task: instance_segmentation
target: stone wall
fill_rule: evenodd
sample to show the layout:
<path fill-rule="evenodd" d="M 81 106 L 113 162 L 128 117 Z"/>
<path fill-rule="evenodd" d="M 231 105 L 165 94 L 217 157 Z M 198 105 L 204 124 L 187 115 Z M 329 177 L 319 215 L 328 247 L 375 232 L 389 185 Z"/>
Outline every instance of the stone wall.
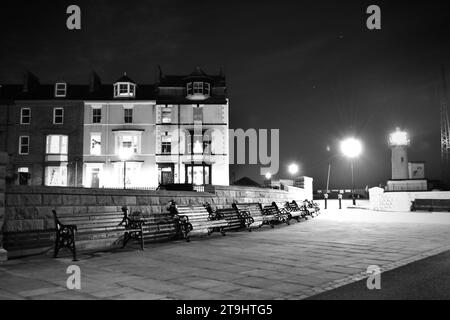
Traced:
<path fill-rule="evenodd" d="M 450 199 L 450 192 L 440 191 L 433 191 L 423 192 L 419 191 L 413 192 L 384 192 L 384 190 L 380 188 L 373 188 L 369 190 L 370 203 L 369 206 L 371 210 L 383 211 L 400 212 L 409 212 L 411 207 L 412 202 L 416 199 Z"/>
<path fill-rule="evenodd" d="M 35 248 L 31 250 L 25 250 L 16 244 L 22 238 L 17 238 L 17 234 L 46 233 L 55 228 L 52 213 L 53 208 L 61 215 L 74 215 L 78 213 L 95 212 L 105 212 L 111 209 L 118 210 L 123 206 L 128 206 L 132 211 L 137 210 L 143 212 L 146 218 L 156 215 L 167 213 L 166 207 L 169 201 L 173 199 L 179 204 L 202 204 L 208 201 L 214 207 L 220 208 L 229 207 L 235 202 L 258 202 L 264 205 L 269 204 L 273 201 L 284 201 L 301 200 L 305 199 L 303 189 L 291 188 L 287 191 L 257 188 L 233 186 L 229 187 L 215 186 L 211 188 L 207 188 L 208 192 L 152 191 L 101 189 L 66 188 L 35 186 L 11 186 L 6 190 L 5 199 L 5 217 L 4 230 L 9 240 L 12 234 L 16 235 L 14 248 L 7 247 L 10 256 L 19 256 L 42 252 L 51 248 L 51 242 L 47 241 L 47 248 Z"/>

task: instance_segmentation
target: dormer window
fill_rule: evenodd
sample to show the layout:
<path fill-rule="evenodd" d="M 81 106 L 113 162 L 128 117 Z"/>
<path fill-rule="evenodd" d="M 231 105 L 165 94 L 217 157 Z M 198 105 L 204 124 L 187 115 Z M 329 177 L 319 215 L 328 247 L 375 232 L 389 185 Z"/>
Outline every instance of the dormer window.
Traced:
<path fill-rule="evenodd" d="M 55 84 L 55 97 L 66 97 L 67 93 L 67 83 L 61 82 L 59 82 Z"/>
<path fill-rule="evenodd" d="M 134 98 L 135 96 L 136 89 L 136 85 L 133 80 L 128 77 L 127 76 L 125 72 L 124 76 L 123 76 L 114 83 L 114 98 Z"/>
<path fill-rule="evenodd" d="M 130 98 L 134 98 L 135 96 L 136 85 L 132 83 L 115 83 L 114 86 L 114 98 L 119 98 L 123 97 Z"/>
<path fill-rule="evenodd" d="M 187 98 L 193 100 L 200 100 L 208 98 L 210 95 L 210 84 L 207 82 L 194 81 L 196 82 L 188 82 L 186 87 L 187 91 Z"/>

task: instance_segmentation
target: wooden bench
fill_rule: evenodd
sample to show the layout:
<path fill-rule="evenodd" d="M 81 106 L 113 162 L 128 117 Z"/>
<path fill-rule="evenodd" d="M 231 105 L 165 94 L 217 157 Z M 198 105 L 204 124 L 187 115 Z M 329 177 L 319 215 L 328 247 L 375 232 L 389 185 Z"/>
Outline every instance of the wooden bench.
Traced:
<path fill-rule="evenodd" d="M 428 212 L 436 211 L 434 212 L 439 211 L 450 212 L 450 199 L 414 199 L 416 200 L 412 201 L 411 211 L 430 211 Z"/>
<path fill-rule="evenodd" d="M 303 217 L 306 218 L 310 217 L 313 218 L 315 210 L 313 210 L 309 209 L 303 202 L 302 205 L 300 205 L 294 200 L 290 203 L 290 207 L 293 209 L 291 210 L 300 211 L 303 213 Z"/>
<path fill-rule="evenodd" d="M 262 205 L 259 203 L 234 203 L 232 205 L 246 221 L 246 226 L 250 232 L 252 230 L 251 228 L 254 224 L 260 228 L 264 225 L 268 225 L 272 228 L 274 228 L 274 225 L 280 221 L 277 215 L 271 214 L 263 209 Z"/>
<path fill-rule="evenodd" d="M 222 216 L 224 219 L 228 221 L 229 226 L 225 229 L 226 231 L 237 230 L 244 228 L 250 223 L 251 223 L 250 217 L 246 216 L 243 217 L 236 208 L 230 207 L 229 208 L 225 208 L 217 209 L 215 211 L 218 215 Z"/>
<path fill-rule="evenodd" d="M 267 205 L 263 207 L 264 210 L 267 214 L 276 216 L 278 218 L 279 222 L 285 223 L 290 226 L 290 218 L 289 214 L 286 209 L 283 208 L 285 207 L 278 207 L 276 203 L 272 203 L 271 205 Z"/>
<path fill-rule="evenodd" d="M 122 247 L 125 247 L 130 239 L 140 239 L 141 249 L 143 249 L 143 221 L 135 215 L 128 216 L 128 209 L 124 206 L 121 211 L 95 212 L 82 213 L 74 215 L 58 217 L 56 210 L 52 210 L 54 217 L 56 231 L 54 249 L 54 257 L 56 258 L 61 249 L 66 248 L 72 252 L 73 260 L 77 262 L 76 254 L 77 250 L 76 243 L 82 241 L 86 242 L 104 239 L 118 239 L 123 236 Z"/>
<path fill-rule="evenodd" d="M 168 210 L 172 213 L 180 231 L 184 239 L 188 242 L 190 241 L 190 233 L 205 233 L 210 235 L 214 232 L 219 232 L 224 236 L 226 235 L 225 230 L 229 225 L 225 219 L 217 214 L 208 212 L 207 208 L 203 205 L 177 205 L 175 201 L 171 201 Z"/>
<path fill-rule="evenodd" d="M 305 213 L 301 210 L 297 210 L 297 208 L 290 203 L 288 202 L 283 203 L 277 202 L 273 202 L 272 205 L 282 210 L 288 215 L 288 219 L 290 220 L 294 219 L 300 222 L 300 218 L 301 219 L 305 217 Z"/>

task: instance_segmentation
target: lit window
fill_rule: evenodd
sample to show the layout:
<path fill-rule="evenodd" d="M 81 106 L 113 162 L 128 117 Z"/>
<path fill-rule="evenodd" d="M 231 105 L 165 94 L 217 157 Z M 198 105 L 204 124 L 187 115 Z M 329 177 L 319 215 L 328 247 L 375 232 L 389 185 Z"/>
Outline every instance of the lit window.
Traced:
<path fill-rule="evenodd" d="M 115 98 L 128 97 L 135 97 L 135 94 L 136 86 L 134 83 L 126 82 L 119 82 L 114 84 L 114 96 Z"/>
<path fill-rule="evenodd" d="M 29 169 L 28 167 L 20 167 L 17 169 L 18 175 L 18 184 L 21 185 L 28 185 L 29 183 L 30 176 Z"/>
<path fill-rule="evenodd" d="M 66 97 L 67 93 L 67 84 L 65 83 L 56 83 L 55 86 L 55 97 Z"/>
<path fill-rule="evenodd" d="M 162 123 L 171 123 L 171 117 L 172 111 L 171 113 L 171 108 L 164 108 L 163 110 L 162 108 L 161 117 Z"/>
<path fill-rule="evenodd" d="M 193 94 L 203 94 L 203 82 L 194 82 L 193 87 Z"/>
<path fill-rule="evenodd" d="M 125 134 L 119 134 L 117 137 L 116 142 L 116 146 L 117 154 L 121 154 L 121 152 L 129 153 L 134 154 L 139 154 L 140 152 L 140 134 L 134 134 L 129 133 Z"/>
<path fill-rule="evenodd" d="M 20 136 L 19 139 L 19 154 L 21 155 L 25 155 L 29 154 L 29 149 L 30 137 L 28 136 Z"/>
<path fill-rule="evenodd" d="M 161 149 L 161 153 L 164 154 L 171 154 L 171 136 L 169 136 L 165 135 L 167 136 L 162 136 Z"/>
<path fill-rule="evenodd" d="M 124 122 L 127 123 L 132 123 L 133 121 L 133 109 L 129 108 L 125 108 L 127 109 L 124 109 Z"/>
<path fill-rule="evenodd" d="M 211 137 L 208 135 L 204 135 L 203 140 L 203 153 L 206 154 L 212 154 L 211 149 L 211 143 L 212 145 Z"/>
<path fill-rule="evenodd" d="M 54 108 L 53 111 L 53 123 L 56 124 L 63 124 L 64 116 L 64 109 L 62 108 Z"/>
<path fill-rule="evenodd" d="M 102 109 L 100 108 L 94 108 L 93 111 L 92 116 L 93 114 L 92 121 L 94 123 L 101 123 L 102 111 Z"/>
<path fill-rule="evenodd" d="M 68 136 L 66 135 L 49 135 L 47 136 L 46 147 L 46 153 L 49 154 L 61 154 L 66 155 L 68 152 Z"/>
<path fill-rule="evenodd" d="M 31 109 L 29 108 L 22 108 L 21 110 L 20 119 L 20 123 L 23 124 L 30 124 L 31 122 Z"/>
<path fill-rule="evenodd" d="M 63 165 L 61 166 L 47 166 L 45 169 L 45 185 L 48 186 L 67 186 L 67 165 Z"/>
<path fill-rule="evenodd" d="M 93 155 L 101 155 L 101 134 L 99 133 L 93 133 L 91 134 L 90 149 L 90 154 Z"/>

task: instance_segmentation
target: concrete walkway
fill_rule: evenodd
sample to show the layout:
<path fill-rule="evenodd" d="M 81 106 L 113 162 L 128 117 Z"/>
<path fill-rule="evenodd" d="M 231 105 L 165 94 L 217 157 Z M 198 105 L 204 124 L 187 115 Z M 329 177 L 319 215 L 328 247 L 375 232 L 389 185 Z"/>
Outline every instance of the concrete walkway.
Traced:
<path fill-rule="evenodd" d="M 110 252 L 80 255 L 80 261 L 75 263 L 81 268 L 81 290 L 68 290 L 66 286 L 66 268 L 74 263 L 68 258 L 52 259 L 46 256 L 12 260 L 0 266 L 0 299 L 182 299 L 301 299 L 365 278 L 368 265 L 378 265 L 385 271 L 443 252 L 450 249 L 450 213 L 382 213 L 365 210 L 340 210 L 331 210 L 312 220 L 287 226 L 278 226 L 273 230 L 267 227 L 251 233 L 245 232 L 230 233 L 225 237 L 214 234 L 208 239 L 193 238 L 192 243 L 178 242 L 148 245 L 144 252 L 129 249 Z"/>

